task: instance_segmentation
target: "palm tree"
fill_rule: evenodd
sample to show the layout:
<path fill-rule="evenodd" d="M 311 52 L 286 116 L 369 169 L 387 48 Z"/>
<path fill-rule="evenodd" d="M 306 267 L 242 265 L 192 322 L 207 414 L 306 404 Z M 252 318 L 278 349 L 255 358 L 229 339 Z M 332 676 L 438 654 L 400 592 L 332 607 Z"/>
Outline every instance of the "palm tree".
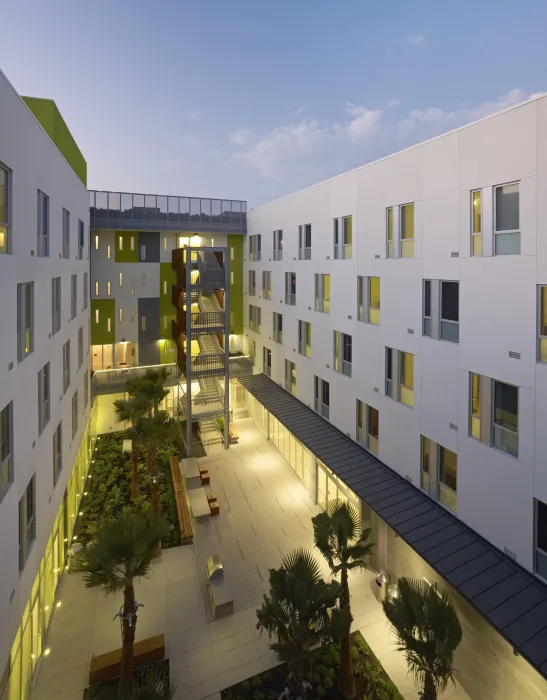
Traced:
<path fill-rule="evenodd" d="M 123 591 L 124 601 L 119 613 L 122 631 L 122 652 L 120 686 L 133 689 L 133 651 L 138 609 L 139 605 L 135 599 L 134 580 L 149 574 L 151 564 L 161 540 L 169 532 L 166 521 L 146 511 L 125 508 L 116 515 L 102 519 L 95 532 L 95 539 L 82 544 L 82 548 L 75 556 L 72 570 L 83 574 L 85 584 L 87 588 L 99 587 L 108 594 Z"/>
<path fill-rule="evenodd" d="M 340 596 L 340 584 L 335 581 L 328 583 L 322 579 L 320 567 L 313 555 L 304 549 L 298 549 L 283 558 L 280 569 L 270 569 L 269 576 L 270 592 L 264 595 L 264 600 L 257 612 L 257 629 L 266 631 L 270 638 L 275 638 L 275 642 L 270 645 L 282 660 L 288 662 L 292 677 L 302 683 L 309 659 L 309 650 L 332 636 L 332 626 L 340 622 L 335 608 Z"/>
<path fill-rule="evenodd" d="M 396 592 L 392 600 L 383 601 L 383 608 L 397 638 L 397 648 L 404 653 L 410 671 L 418 683 L 423 684 L 422 700 L 436 700 L 438 692 L 444 690 L 450 681 L 454 682 L 453 667 L 453 655 L 462 638 L 462 630 L 455 610 L 444 589 L 421 580 L 402 578 L 398 581 Z"/>
<path fill-rule="evenodd" d="M 153 513 L 160 514 L 160 507 L 158 485 L 159 476 L 157 469 L 156 451 L 160 447 L 173 442 L 179 435 L 179 426 L 176 420 L 171 417 L 167 411 L 158 411 L 149 417 L 141 417 L 135 425 L 135 429 L 142 439 L 143 443 L 147 445 L 147 468 L 150 481 L 150 485 L 152 508 Z"/>
<path fill-rule="evenodd" d="M 91 690 L 90 696 L 90 700 L 172 700 L 176 691 L 176 684 L 170 684 L 168 674 L 164 671 L 160 671 L 156 668 L 152 666 L 145 670 L 142 678 L 134 688 L 129 688 L 120 685 L 116 686 L 101 686 L 95 690 Z"/>
<path fill-rule="evenodd" d="M 134 396 L 140 396 L 148 402 L 148 408 L 147 415 L 150 417 L 159 411 L 159 406 L 161 402 L 168 394 L 169 390 L 164 387 L 164 383 L 169 375 L 167 368 L 163 367 L 159 369 L 148 369 L 144 375 L 134 380 L 131 387 L 134 391 Z"/>
<path fill-rule="evenodd" d="M 359 515 L 356 509 L 346 501 L 333 500 L 328 502 L 326 511 L 317 515 L 312 519 L 315 545 L 325 558 L 333 575 L 340 575 L 341 588 L 340 605 L 346 624 L 340 639 L 340 660 L 338 688 L 343 697 L 352 698 L 356 692 L 350 648 L 350 635 L 352 619 L 350 605 L 350 597 L 348 579 L 348 571 L 359 568 L 366 568 L 373 545 L 370 540 L 371 532 L 369 528 L 362 529 Z"/>
<path fill-rule="evenodd" d="M 138 467 L 140 434 L 136 428 L 138 421 L 148 410 L 148 405 L 146 400 L 141 395 L 135 394 L 130 394 L 127 388 L 128 381 L 126 384 L 126 391 L 128 391 L 129 398 L 114 401 L 114 405 L 116 416 L 118 422 L 130 422 L 131 424 L 125 431 L 126 438 L 131 440 L 132 446 L 132 467 L 131 490 L 131 499 L 134 501 L 140 496 L 140 491 Z"/>

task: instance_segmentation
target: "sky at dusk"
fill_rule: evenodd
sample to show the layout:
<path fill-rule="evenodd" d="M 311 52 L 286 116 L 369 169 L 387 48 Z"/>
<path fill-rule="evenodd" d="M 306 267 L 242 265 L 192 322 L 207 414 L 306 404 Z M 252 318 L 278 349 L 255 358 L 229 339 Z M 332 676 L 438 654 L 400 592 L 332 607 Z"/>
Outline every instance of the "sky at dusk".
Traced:
<path fill-rule="evenodd" d="M 62 0 L 0 0 L 2 28 L 1 69 L 20 94 L 54 99 L 87 160 L 90 188 L 189 196 L 246 199 L 251 208 L 509 106 L 547 89 L 547 1 L 469 0 L 387 0 L 381 4 L 363 0 L 99 0 L 90 2 Z"/>

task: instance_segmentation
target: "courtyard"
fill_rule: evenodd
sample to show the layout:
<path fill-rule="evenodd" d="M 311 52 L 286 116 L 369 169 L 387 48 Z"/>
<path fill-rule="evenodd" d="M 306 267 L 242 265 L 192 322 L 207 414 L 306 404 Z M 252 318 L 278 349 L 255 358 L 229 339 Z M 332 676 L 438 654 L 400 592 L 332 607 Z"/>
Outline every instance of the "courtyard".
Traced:
<path fill-rule="evenodd" d="M 150 577 L 135 584 L 137 600 L 144 605 L 140 612 L 136 631 L 137 641 L 164 632 L 172 680 L 177 686 L 176 700 L 219 700 L 221 690 L 278 664 L 277 658 L 269 648 L 269 639 L 256 630 L 255 611 L 268 587 L 268 569 L 278 566 L 283 555 L 298 547 L 313 549 L 311 518 L 319 511 L 304 487 L 251 418 L 236 421 L 239 443 L 226 452 L 219 446 L 213 446 L 207 456 L 197 461 L 209 470 L 212 490 L 220 502 L 220 515 L 195 524 L 194 544 L 165 550 L 154 565 Z M 43 658 L 31 700 L 81 700 L 86 685 L 90 658 L 120 646 L 120 625 L 112 620 L 122 602 L 120 597 L 107 597 L 99 591 L 85 588 L 80 576 L 66 575 L 60 586 L 56 611 L 44 644 L 51 651 Z M 417 690 L 412 679 L 408 677 L 403 656 L 396 650 L 381 607 L 372 594 L 373 572 L 366 571 L 353 574 L 350 579 L 354 628 L 359 629 L 405 698 L 417 698 Z M 213 620 L 205 586 L 205 561 L 213 554 L 219 554 L 224 566 L 225 576 L 234 590 L 234 614 L 221 620 Z M 461 687 L 450 686 L 442 697 L 446 700 L 468 700 Z M 317 554 L 327 576 L 326 566 Z"/>

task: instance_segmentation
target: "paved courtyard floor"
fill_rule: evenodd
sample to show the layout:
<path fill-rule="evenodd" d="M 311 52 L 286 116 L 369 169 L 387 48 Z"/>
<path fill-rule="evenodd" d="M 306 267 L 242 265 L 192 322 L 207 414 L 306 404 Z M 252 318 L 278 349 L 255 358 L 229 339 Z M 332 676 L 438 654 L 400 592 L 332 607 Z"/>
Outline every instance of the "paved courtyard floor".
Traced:
<path fill-rule="evenodd" d="M 250 418 L 236 422 L 241 441 L 227 452 L 216 446 L 199 463 L 207 466 L 211 477 L 211 488 L 220 502 L 220 515 L 196 526 L 194 545 L 165 550 L 153 567 L 150 577 L 136 584 L 137 600 L 143 603 L 136 630 L 137 640 L 164 632 L 172 679 L 178 685 L 175 700 L 220 700 L 220 690 L 277 664 L 277 658 L 269 648 L 269 640 L 256 631 L 255 610 L 267 589 L 268 569 L 279 565 L 282 555 L 298 547 L 313 548 L 311 518 L 318 511 L 304 487 Z M 62 606 L 56 610 L 46 641 L 51 653 L 43 659 L 31 700 L 81 700 L 91 656 L 106 652 L 120 645 L 119 624 L 112 620 L 122 601 L 120 596 L 107 597 L 99 591 L 86 589 L 80 577 L 67 575 L 61 583 L 59 597 Z M 405 698 L 418 698 L 413 680 L 408 677 L 403 656 L 396 650 L 381 607 L 371 592 L 372 572 L 354 573 L 350 579 L 354 628 L 360 630 Z M 213 621 L 205 590 L 205 561 L 211 554 L 221 554 L 227 579 L 232 583 L 235 596 L 234 614 L 222 620 Z M 459 686 L 448 688 L 443 700 L 469 700 Z"/>

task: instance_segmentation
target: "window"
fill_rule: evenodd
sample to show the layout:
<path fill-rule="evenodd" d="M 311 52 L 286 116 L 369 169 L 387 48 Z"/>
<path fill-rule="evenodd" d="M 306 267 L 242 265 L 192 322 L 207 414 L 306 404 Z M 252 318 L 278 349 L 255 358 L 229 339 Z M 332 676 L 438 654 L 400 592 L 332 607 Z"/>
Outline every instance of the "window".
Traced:
<path fill-rule="evenodd" d="M 10 253 L 10 205 L 10 172 L 4 167 L 0 166 L 0 253 Z"/>
<path fill-rule="evenodd" d="M 513 183 L 495 187 L 494 205 L 495 235 L 494 251 L 496 255 L 507 254 L 520 254 L 519 189 L 519 183 Z"/>
<path fill-rule="evenodd" d="M 21 283 L 17 285 L 17 335 L 18 361 L 20 362 L 26 358 L 34 349 L 34 282 L 28 282 L 26 283 Z"/>
<path fill-rule="evenodd" d="M 481 376 L 474 373 L 470 373 L 470 393 L 471 399 L 470 422 L 470 435 L 479 440 L 481 439 Z"/>
<path fill-rule="evenodd" d="M 107 259 L 111 259 L 111 246 L 109 245 L 107 245 Z"/>
<path fill-rule="evenodd" d="M 62 359 L 63 367 L 63 394 L 66 392 L 70 385 L 70 339 L 63 346 L 63 361 Z"/>
<path fill-rule="evenodd" d="M 47 257 L 49 256 L 49 197 L 39 190 L 38 191 L 38 231 L 37 252 L 38 256 Z"/>
<path fill-rule="evenodd" d="M 261 308 L 253 305 L 249 305 L 249 329 L 257 333 L 262 333 L 261 322 Z"/>
<path fill-rule="evenodd" d="M 107 332 L 111 332 L 111 317 L 107 318 Z"/>
<path fill-rule="evenodd" d="M 35 509 L 35 475 L 33 475 L 19 503 L 19 570 L 23 570 L 36 536 Z"/>
<path fill-rule="evenodd" d="M 84 257 L 85 239 L 84 222 L 78 219 L 78 259 L 83 261 Z"/>
<path fill-rule="evenodd" d="M 135 293 L 135 289 L 134 282 L 131 282 L 131 295 L 134 295 Z"/>
<path fill-rule="evenodd" d="M 380 277 L 366 277 L 358 276 L 357 281 L 357 292 L 358 320 L 368 323 L 379 325 L 380 321 Z"/>
<path fill-rule="evenodd" d="M 123 323 L 123 308 L 120 308 L 119 311 L 119 322 L 122 323 Z M 165 317 L 165 321 L 167 318 L 168 317 Z M 164 327 L 165 329 L 165 326 Z"/>
<path fill-rule="evenodd" d="M 78 430 L 78 391 L 76 390 L 72 397 L 72 439 L 74 440 Z"/>
<path fill-rule="evenodd" d="M 84 403 L 84 408 L 87 407 L 88 403 L 89 391 L 89 376 L 87 370 L 86 370 L 84 374 L 84 398 L 83 396 Z"/>
<path fill-rule="evenodd" d="M 141 274 L 141 283 L 142 287 L 145 287 L 146 285 L 146 273 L 143 271 Z"/>
<path fill-rule="evenodd" d="M 63 208 L 62 213 L 62 257 L 65 259 L 69 259 L 70 255 L 70 212 Z"/>
<path fill-rule="evenodd" d="M 107 283 L 107 296 L 110 296 L 111 294 L 111 284 L 109 280 Z"/>
<path fill-rule="evenodd" d="M 82 367 L 83 361 L 83 353 L 84 349 L 83 334 L 83 325 L 78 330 L 78 369 Z"/>
<path fill-rule="evenodd" d="M 73 274 L 71 277 L 71 320 L 75 319 L 77 315 L 77 274 Z"/>
<path fill-rule="evenodd" d="M 263 351 L 263 372 L 269 377 L 271 377 L 271 369 L 272 365 L 271 360 L 271 350 L 264 346 Z"/>
<path fill-rule="evenodd" d="M 60 422 L 53 434 L 53 482 L 54 486 L 57 484 L 58 478 L 62 470 L 62 422 Z"/>
<path fill-rule="evenodd" d="M 251 296 L 255 296 L 256 294 L 256 274 L 255 270 L 250 270 L 248 271 L 249 281 L 249 295 Z"/>
<path fill-rule="evenodd" d="M 352 336 L 338 331 L 334 331 L 334 370 L 340 373 L 351 377 L 352 356 Z"/>
<path fill-rule="evenodd" d="M 273 260 L 278 261 L 283 259 L 283 230 L 274 230 L 273 233 Z"/>
<path fill-rule="evenodd" d="M 122 287 L 123 285 L 123 274 L 121 271 L 119 274 L 119 286 Z M 168 282 L 164 281 L 164 294 L 167 294 L 167 288 L 166 290 L 167 283 Z"/>
<path fill-rule="evenodd" d="M 95 249 L 98 250 L 99 248 L 99 236 L 97 235 L 95 235 Z M 107 246 L 107 252 L 108 250 L 109 246 L 108 248 Z M 109 257 L 108 253 L 107 256 L 108 257 Z"/>
<path fill-rule="evenodd" d="M 249 261 L 261 261 L 261 234 L 249 236 Z"/>
<path fill-rule="evenodd" d="M 457 512 L 457 454 L 422 435 L 421 440 L 421 487 L 430 497 L 435 499 L 454 512 Z"/>
<path fill-rule="evenodd" d="M 482 190 L 475 190 L 471 192 L 471 252 L 472 256 L 478 257 L 482 256 Z"/>
<path fill-rule="evenodd" d="M 123 237 L 124 236 L 120 235 L 118 237 L 118 247 L 119 251 L 123 251 Z"/>
<path fill-rule="evenodd" d="M 296 305 L 296 272 L 285 272 L 285 303 L 288 305 Z"/>
<path fill-rule="evenodd" d="M 135 238 L 134 236 L 130 236 L 130 251 L 134 251 L 135 247 Z M 120 236 L 120 250 L 122 250 L 122 239 Z"/>
<path fill-rule="evenodd" d="M 311 357 L 311 352 L 312 332 L 311 323 L 299 320 L 298 323 L 298 350 L 299 354 L 307 357 Z"/>
<path fill-rule="evenodd" d="M 271 300 L 271 271 L 262 271 L 262 291 L 264 299 Z"/>
<path fill-rule="evenodd" d="M 339 219 L 334 219 L 334 259 L 348 259 L 352 257 L 352 216 L 347 216 Z"/>
<path fill-rule="evenodd" d="M 256 361 L 256 343 L 252 338 L 249 342 L 249 355 L 250 355 L 253 366 L 255 365 Z"/>
<path fill-rule="evenodd" d="M 324 313 L 330 313 L 330 274 L 315 274 L 315 310 Z"/>
<path fill-rule="evenodd" d="M 493 409 L 492 442 L 493 446 L 518 458 L 518 387 L 494 380 L 493 385 Z"/>
<path fill-rule="evenodd" d="M 440 335 L 441 339 L 457 343 L 459 342 L 459 283 L 452 281 L 441 281 L 441 304 L 440 327 Z"/>
<path fill-rule="evenodd" d="M 273 340 L 277 343 L 282 344 L 283 330 L 283 319 L 282 314 L 273 311 Z"/>
<path fill-rule="evenodd" d="M 328 382 L 314 375 L 314 410 L 327 419 L 329 418 L 330 396 L 330 388 Z"/>
<path fill-rule="evenodd" d="M 311 259 L 311 224 L 307 224 L 305 225 L 300 225 L 298 228 L 298 241 L 299 245 L 298 250 L 298 256 L 300 260 L 307 260 Z"/>
<path fill-rule="evenodd" d="M 431 305 L 431 280 L 424 280 L 423 283 L 423 335 L 425 336 L 432 337 Z"/>
<path fill-rule="evenodd" d="M 387 207 L 386 210 L 386 258 L 394 258 L 393 235 L 393 207 Z"/>
<path fill-rule="evenodd" d="M 83 306 L 84 310 L 88 308 L 88 273 L 84 271 L 83 282 Z"/>
<path fill-rule="evenodd" d="M 141 261 L 147 260 L 146 259 L 146 245 L 142 244 L 141 243 L 140 250 L 140 257 Z"/>
<path fill-rule="evenodd" d="M 285 390 L 286 390 L 296 396 L 296 364 L 288 360 L 285 360 Z"/>
<path fill-rule="evenodd" d="M 13 481 L 13 402 L 10 402 L 0 413 L 0 502 Z"/>
<path fill-rule="evenodd" d="M 538 325 L 539 327 L 538 350 L 538 362 L 547 363 L 547 286 L 539 286 L 539 321 Z"/>
<path fill-rule="evenodd" d="M 363 446 L 378 456 L 379 424 L 379 410 L 357 399 L 357 441 Z"/>
<path fill-rule="evenodd" d="M 540 500 L 536 500 L 535 505 L 535 564 L 534 568 L 535 572 L 543 578 L 547 580 L 547 505 Z"/>
<path fill-rule="evenodd" d="M 95 323 L 98 324 L 99 322 L 99 309 L 96 309 L 95 312 Z"/>
<path fill-rule="evenodd" d="M 400 206 L 400 219 L 399 223 L 400 239 L 400 253 L 402 258 L 409 257 L 414 257 L 414 203 L 411 203 Z"/>
<path fill-rule="evenodd" d="M 414 372 L 414 357 L 412 354 L 386 347 L 385 368 L 385 394 L 394 400 L 411 407 L 413 406 Z"/>
<path fill-rule="evenodd" d="M 95 283 L 95 294 L 98 298 L 99 294 L 99 283 L 97 280 Z"/>
<path fill-rule="evenodd" d="M 135 321 L 135 309 L 132 307 L 130 311 L 130 321 L 133 322 Z"/>
<path fill-rule="evenodd" d="M 61 277 L 52 278 L 52 336 L 61 329 Z"/>

